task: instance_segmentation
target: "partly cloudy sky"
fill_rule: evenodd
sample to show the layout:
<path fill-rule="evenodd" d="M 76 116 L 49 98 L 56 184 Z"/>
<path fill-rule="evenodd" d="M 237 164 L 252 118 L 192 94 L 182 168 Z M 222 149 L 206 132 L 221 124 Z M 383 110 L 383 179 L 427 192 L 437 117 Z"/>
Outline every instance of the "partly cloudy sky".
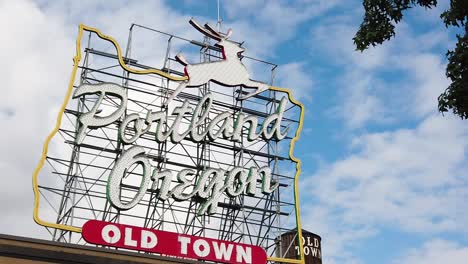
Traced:
<path fill-rule="evenodd" d="M 407 264 L 467 264 L 468 254 L 468 123 L 450 114 L 443 116 L 437 111 L 437 96 L 449 85 L 444 73 L 446 63 L 445 52 L 454 46 L 455 32 L 444 27 L 439 15 L 447 6 L 449 1 L 439 1 L 441 6 L 432 10 L 416 8 L 404 13 L 406 17 L 397 27 L 397 36 L 389 42 L 361 53 L 354 50 L 352 38 L 364 14 L 360 1 L 331 0 L 263 1 L 259 0 L 221 1 L 221 13 L 224 28 L 234 28 L 236 40 L 245 41 L 246 55 L 268 60 L 280 65 L 276 80 L 277 85 L 291 88 L 307 108 L 303 133 L 295 154 L 304 161 L 301 183 L 302 215 L 305 229 L 322 235 L 324 263 Z M 203 22 L 217 20 L 216 0 L 198 1 L 112 1 L 98 0 L 64 1 L 0 0 L 0 22 L 2 26 L 0 71 L 2 77 L 0 105 L 2 190 L 0 196 L 0 233 L 47 238 L 47 233 L 32 221 L 32 202 L 31 175 L 39 158 L 43 140 L 51 128 L 65 91 L 72 66 L 75 39 L 79 22 L 96 27 L 125 44 L 129 26 L 133 22 L 194 39 L 200 38 L 186 22 L 192 16 Z M 148 51 L 155 50 L 155 58 L 164 52 L 152 42 L 142 44 Z M 148 54 L 147 63 L 156 60 Z"/>

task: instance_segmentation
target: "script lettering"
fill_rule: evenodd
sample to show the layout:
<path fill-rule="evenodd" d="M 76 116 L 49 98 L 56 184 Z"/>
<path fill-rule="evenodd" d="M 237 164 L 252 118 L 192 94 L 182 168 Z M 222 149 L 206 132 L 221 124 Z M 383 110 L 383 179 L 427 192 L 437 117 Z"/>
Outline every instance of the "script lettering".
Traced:
<path fill-rule="evenodd" d="M 203 171 L 199 171 L 192 169 L 183 169 L 176 174 L 177 184 L 170 190 L 173 175 L 170 170 L 159 170 L 152 168 L 150 161 L 145 155 L 144 147 L 133 146 L 122 152 L 110 174 L 107 185 L 107 195 L 110 202 L 114 207 L 123 210 L 131 209 L 139 203 L 145 194 L 148 187 L 157 193 L 157 198 L 164 201 L 170 198 L 181 201 L 190 199 L 195 196 L 203 200 L 198 210 L 199 215 L 216 213 L 219 201 L 223 193 L 231 197 L 235 197 L 243 194 L 253 196 L 257 195 L 257 182 L 261 183 L 261 192 L 265 195 L 269 195 L 277 189 L 279 184 L 273 181 L 270 167 L 251 167 L 247 169 L 235 167 L 230 171 L 212 168 L 208 168 Z M 268 140 L 274 137 L 278 140 L 284 139 L 287 135 L 289 127 L 285 128 L 281 125 L 287 101 L 286 96 L 281 99 L 275 113 L 267 116 L 260 123 L 257 117 L 240 113 L 234 118 L 230 112 L 223 112 L 209 119 L 210 110 L 213 104 L 213 95 L 209 93 L 202 97 L 194 109 L 190 105 L 189 101 L 185 100 L 181 106 L 175 107 L 169 116 L 168 110 L 152 112 L 148 109 L 145 118 L 136 113 L 127 114 L 123 119 L 118 129 L 119 140 L 127 145 L 135 142 L 143 135 L 153 129 L 156 142 L 160 143 L 169 139 L 174 143 L 178 143 L 189 136 L 194 142 L 213 141 L 220 137 L 234 141 L 240 141 L 244 130 L 247 130 L 247 141 L 254 141 L 261 137 Z M 113 83 L 104 83 L 100 84 L 84 84 L 78 87 L 74 94 L 74 98 L 90 94 L 98 94 L 98 98 L 90 111 L 82 114 L 79 118 L 80 127 L 77 132 L 76 141 L 80 145 L 85 138 L 88 127 L 92 129 L 107 126 L 123 117 L 127 104 L 127 97 L 125 88 Z M 134 197 L 129 201 L 122 201 L 120 196 L 122 179 L 126 177 L 136 177 L 126 171 L 134 164 L 142 166 L 143 172 L 140 185 Z M 120 98 L 120 104 L 109 116 L 99 116 L 99 108 L 104 98 L 109 95 Z M 186 131 L 181 131 L 182 120 L 190 120 L 188 126 L 184 125 Z M 194 113 L 191 118 L 186 118 L 190 113 Z M 198 182 L 193 182 L 196 177 Z"/>
<path fill-rule="evenodd" d="M 124 88 L 118 85 L 111 83 L 102 83 L 93 85 L 89 84 L 84 84 L 78 87 L 75 91 L 73 98 L 77 98 L 84 95 L 91 94 L 99 94 L 99 97 L 96 101 L 93 107 L 89 112 L 81 114 L 79 118 L 80 127 L 75 140 L 77 144 L 81 144 L 85 137 L 87 129 L 90 128 L 92 129 L 106 126 L 114 122 L 120 118 L 124 112 L 126 108 L 127 102 L 127 97 L 126 92 Z M 112 95 L 118 97 L 121 101 L 118 109 L 111 114 L 107 116 L 103 117 L 96 115 L 103 99 L 107 95 Z"/>

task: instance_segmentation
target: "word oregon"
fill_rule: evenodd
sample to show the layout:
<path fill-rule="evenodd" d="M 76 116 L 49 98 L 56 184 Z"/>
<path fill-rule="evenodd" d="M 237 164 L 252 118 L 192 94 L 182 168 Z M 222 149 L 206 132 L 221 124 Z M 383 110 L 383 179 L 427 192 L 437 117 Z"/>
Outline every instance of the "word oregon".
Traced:
<path fill-rule="evenodd" d="M 173 109 L 172 113 L 175 117 L 171 125 L 167 123 L 168 119 L 166 111 L 147 112 L 146 118 L 141 118 L 138 114 L 134 113 L 126 115 L 119 128 L 119 138 L 125 143 L 130 144 L 136 141 L 140 137 L 151 129 L 153 123 L 156 123 L 155 134 L 155 140 L 158 142 L 163 142 L 170 138 L 172 142 L 177 143 L 183 140 L 186 136 L 190 136 L 193 141 L 198 142 L 205 140 L 206 136 L 211 140 L 215 140 L 220 136 L 226 139 L 240 142 L 243 128 L 248 125 L 247 139 L 251 141 L 255 140 L 261 136 L 265 139 L 270 139 L 274 137 L 278 140 L 284 139 L 288 133 L 289 127 L 281 131 L 281 123 L 286 106 L 287 98 L 283 97 L 280 102 L 276 112 L 266 117 L 263 121 L 258 132 L 257 129 L 259 121 L 255 116 L 248 116 L 243 113 L 239 113 L 234 121 L 230 112 L 222 112 L 210 120 L 207 119 L 213 102 L 212 95 L 209 93 L 202 97 L 194 110 L 189 106 L 189 102 L 185 100 L 182 105 Z M 88 128 L 92 129 L 106 126 L 120 119 L 126 110 L 127 102 L 127 94 L 125 88 L 113 83 L 104 83 L 95 85 L 89 84 L 84 84 L 78 87 L 75 92 L 73 99 L 88 94 L 99 94 L 99 97 L 92 109 L 88 112 L 81 115 L 79 119 L 80 125 L 76 139 L 76 144 L 81 144 L 85 137 Z M 119 98 L 121 102 L 117 110 L 107 116 L 103 117 L 97 115 L 101 102 L 106 95 L 111 95 Z M 184 116 L 192 113 L 192 117 L 188 128 L 181 133 L 180 128 Z M 131 124 L 133 124 L 134 135 L 129 137 L 125 133 Z M 205 125 L 207 129 L 202 129 Z M 165 131 L 162 130 L 167 127 Z"/>
<path fill-rule="evenodd" d="M 174 174 L 169 170 L 152 170 L 149 159 L 145 157 L 145 150 L 141 147 L 137 146 L 133 146 L 120 156 L 110 174 L 107 186 L 107 197 L 113 206 L 122 210 L 127 210 L 133 208 L 143 197 L 149 185 L 150 181 L 152 181 L 151 189 L 159 192 L 157 198 L 164 201 L 171 197 L 180 201 L 187 200 L 195 196 L 204 199 L 197 213 L 201 215 L 207 212 L 210 214 L 216 213 L 218 202 L 223 192 L 232 198 L 242 194 L 246 194 L 252 196 L 256 195 L 257 183 L 260 179 L 262 183 L 262 194 L 270 194 L 278 187 L 279 183 L 272 183 L 271 176 L 271 171 L 269 167 L 264 167 L 260 168 L 252 167 L 247 171 L 239 166 L 230 171 L 219 169 L 209 168 L 202 173 L 199 179 L 195 182 L 190 181 L 187 177 L 196 175 L 196 170 L 192 169 L 184 169 L 177 173 L 177 180 L 178 184 L 170 191 L 169 190 Z M 134 164 L 140 164 L 143 168 L 143 176 L 140 187 L 133 199 L 129 202 L 125 202 L 121 201 L 120 196 L 121 191 L 120 184 L 127 171 Z M 190 193 L 186 193 L 187 189 Z"/>

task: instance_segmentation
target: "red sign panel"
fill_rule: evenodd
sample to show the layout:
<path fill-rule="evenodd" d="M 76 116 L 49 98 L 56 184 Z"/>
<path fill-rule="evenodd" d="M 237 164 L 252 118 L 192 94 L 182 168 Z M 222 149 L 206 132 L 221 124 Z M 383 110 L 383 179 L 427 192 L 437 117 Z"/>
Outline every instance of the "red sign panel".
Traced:
<path fill-rule="evenodd" d="M 90 220 L 83 225 L 82 232 L 83 238 L 89 243 L 101 245 L 137 250 L 190 259 L 205 260 L 227 263 L 258 264 L 265 264 L 267 260 L 267 256 L 265 250 L 258 246 L 231 242 L 170 232 L 144 228 L 133 226 L 94 220 Z"/>

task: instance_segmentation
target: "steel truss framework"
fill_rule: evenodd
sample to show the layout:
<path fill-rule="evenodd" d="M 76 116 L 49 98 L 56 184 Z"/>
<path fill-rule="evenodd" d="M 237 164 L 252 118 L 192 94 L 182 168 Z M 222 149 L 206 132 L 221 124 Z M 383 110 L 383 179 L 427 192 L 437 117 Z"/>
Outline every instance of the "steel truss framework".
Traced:
<path fill-rule="evenodd" d="M 294 186 L 295 165 L 287 154 L 291 137 L 297 128 L 299 121 L 298 107 L 289 103 L 282 123 L 283 129 L 289 127 L 288 137 L 281 141 L 260 139 L 248 142 L 245 127 L 240 143 L 224 140 L 194 142 L 188 137 L 178 144 L 167 141 L 159 144 L 154 140 L 155 130 L 151 130 L 131 145 L 124 144 L 117 135 L 121 119 L 106 127 L 89 130 L 83 144 L 77 145 L 75 139 L 79 125 L 78 119 L 81 114 L 90 111 L 99 96 L 90 95 L 72 100 L 66 108 L 59 134 L 54 140 L 55 147 L 46 158 L 48 166 L 42 173 L 39 189 L 44 201 L 41 210 L 49 213 L 55 223 L 80 227 L 89 219 L 117 222 L 164 230 L 262 246 L 270 256 L 282 257 L 280 235 L 295 227 Z M 143 146 L 154 167 L 158 169 L 169 169 L 175 173 L 185 168 L 191 168 L 197 171 L 196 179 L 207 167 L 229 170 L 236 166 L 247 168 L 267 166 L 271 168 L 274 180 L 280 183 L 279 188 L 269 195 L 263 195 L 259 189 L 255 197 L 242 195 L 234 198 L 222 195 L 217 214 L 197 216 L 196 212 L 200 205 L 197 199 L 180 202 L 171 199 L 162 202 L 156 198 L 157 191 L 149 189 L 139 204 L 128 211 L 120 211 L 111 206 L 106 197 L 106 185 L 109 174 L 120 155 L 132 145 Z M 87 39 L 78 83 L 74 87 L 84 83 L 93 84 L 111 82 L 127 87 L 128 103 L 126 114 L 137 113 L 144 117 L 147 111 L 158 111 L 166 109 L 162 106 L 178 83 L 155 75 L 136 75 L 121 69 L 114 51 L 91 33 Z M 266 116 L 276 111 L 281 97 L 287 95 L 274 91 L 266 91 L 247 100 L 238 100 L 239 94 L 247 93 L 243 87 L 225 87 L 210 83 L 201 87 L 187 89 L 176 98 L 174 106 L 187 99 L 193 108 L 204 94 L 212 93 L 215 99 L 209 117 L 224 112 L 230 112 L 234 118 L 241 113 L 257 116 L 261 122 Z M 141 64 L 136 59 L 132 59 L 136 32 L 166 38 L 165 55 L 161 70 L 171 74 L 183 76 L 182 69 L 174 60 L 174 47 L 195 50 L 199 55 L 199 62 L 222 60 L 221 50 L 205 38 L 202 42 L 190 40 L 139 25 L 133 24 L 130 28 L 124 61 L 130 66 L 140 69 L 158 68 Z M 121 199 L 128 202 L 134 196 L 141 181 L 142 169 L 137 165 L 127 171 L 127 176 L 121 183 Z M 48 228 L 54 240 L 72 243 L 85 243 L 79 234 L 68 231 Z M 273 85 L 277 68 L 275 64 L 245 56 L 242 61 L 269 70 L 269 84 Z M 112 111 L 119 105 L 119 99 L 107 95 L 103 101 L 102 114 Z M 183 123 L 187 128 L 191 118 L 187 115 Z M 125 133 L 131 136 L 136 132 L 128 128 Z"/>

